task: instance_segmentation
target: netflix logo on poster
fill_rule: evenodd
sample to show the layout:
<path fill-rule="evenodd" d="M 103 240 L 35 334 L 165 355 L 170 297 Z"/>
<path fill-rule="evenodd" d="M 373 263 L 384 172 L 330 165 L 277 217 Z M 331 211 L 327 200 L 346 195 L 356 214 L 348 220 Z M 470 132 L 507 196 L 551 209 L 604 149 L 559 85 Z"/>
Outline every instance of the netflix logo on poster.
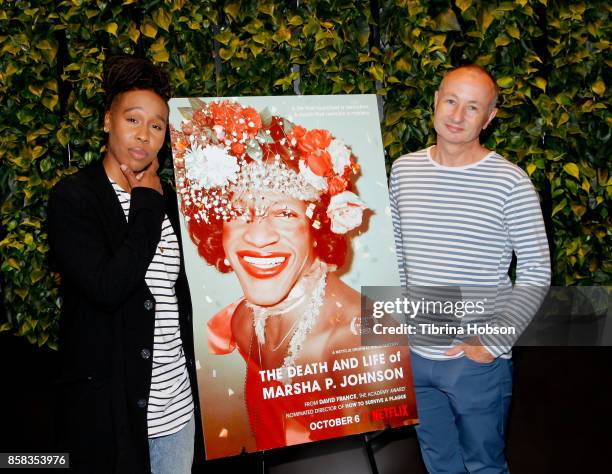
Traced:
<path fill-rule="evenodd" d="M 371 421 L 385 420 L 398 417 L 408 417 L 409 415 L 408 406 L 405 404 L 373 410 L 370 413 Z"/>

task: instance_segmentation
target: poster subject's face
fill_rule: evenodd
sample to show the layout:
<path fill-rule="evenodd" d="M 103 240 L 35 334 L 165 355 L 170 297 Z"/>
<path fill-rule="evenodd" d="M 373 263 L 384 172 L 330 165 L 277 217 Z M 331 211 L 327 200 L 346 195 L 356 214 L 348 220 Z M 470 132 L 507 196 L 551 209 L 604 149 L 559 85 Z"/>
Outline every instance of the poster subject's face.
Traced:
<path fill-rule="evenodd" d="M 306 215 L 307 203 L 291 197 L 269 192 L 264 192 L 254 195 L 235 198 L 232 205 L 240 216 L 223 224 L 223 246 L 226 256 L 239 281 L 247 301 L 260 306 L 274 305 L 284 300 L 300 277 L 310 266 L 314 258 L 313 241 L 310 231 L 310 222 Z"/>

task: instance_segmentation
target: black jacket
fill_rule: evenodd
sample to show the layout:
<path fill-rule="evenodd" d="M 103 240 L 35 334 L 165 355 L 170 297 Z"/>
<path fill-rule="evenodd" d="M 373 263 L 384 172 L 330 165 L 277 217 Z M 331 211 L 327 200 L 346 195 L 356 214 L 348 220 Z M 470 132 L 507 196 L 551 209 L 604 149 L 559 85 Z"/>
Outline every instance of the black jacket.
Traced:
<path fill-rule="evenodd" d="M 59 403 L 59 431 L 58 448 L 70 452 L 70 463 L 78 472 L 131 473 L 150 472 L 147 433 L 147 403 L 151 379 L 155 301 L 145 282 L 145 275 L 160 239 L 164 212 L 168 217 L 180 242 L 180 234 L 176 194 L 165 185 L 163 196 L 150 188 L 135 188 L 132 192 L 128 222 L 100 161 L 62 180 L 51 192 L 48 210 L 48 231 L 52 262 L 60 274 L 63 303 L 60 327 L 61 372 L 58 385 Z M 202 443 L 197 384 L 194 365 L 193 337 L 190 295 L 181 253 L 181 269 L 175 287 L 178 300 L 181 337 L 189 372 L 196 413 L 196 458 L 201 456 Z"/>

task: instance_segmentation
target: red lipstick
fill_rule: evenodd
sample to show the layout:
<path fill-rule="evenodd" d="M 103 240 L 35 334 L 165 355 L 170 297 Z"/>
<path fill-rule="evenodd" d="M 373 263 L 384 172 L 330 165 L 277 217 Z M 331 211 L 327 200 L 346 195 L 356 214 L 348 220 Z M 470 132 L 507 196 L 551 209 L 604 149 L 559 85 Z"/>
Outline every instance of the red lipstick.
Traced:
<path fill-rule="evenodd" d="M 275 276 L 282 272 L 287 267 L 291 254 L 284 252 L 265 252 L 246 250 L 236 252 L 242 266 L 248 274 L 256 278 L 270 278 Z"/>

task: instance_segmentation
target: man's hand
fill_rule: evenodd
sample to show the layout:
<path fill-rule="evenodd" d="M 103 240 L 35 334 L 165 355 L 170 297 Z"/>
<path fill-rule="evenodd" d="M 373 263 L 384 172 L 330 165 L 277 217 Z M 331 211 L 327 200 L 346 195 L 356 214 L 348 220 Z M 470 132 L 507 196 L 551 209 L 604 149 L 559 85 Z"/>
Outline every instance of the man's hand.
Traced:
<path fill-rule="evenodd" d="M 472 337 L 467 340 L 466 343 L 462 343 L 455 346 L 446 351 L 444 355 L 454 356 L 464 352 L 466 357 L 476 362 L 483 363 L 491 363 L 495 358 L 486 348 L 481 345 L 480 340 L 476 337 Z"/>
<path fill-rule="evenodd" d="M 160 180 L 157 172 L 159 165 L 157 157 L 156 156 L 149 166 L 144 170 L 136 174 L 128 167 L 123 164 L 120 167 L 130 186 L 130 188 L 143 187 L 154 189 L 161 194 L 163 194 Z"/>

